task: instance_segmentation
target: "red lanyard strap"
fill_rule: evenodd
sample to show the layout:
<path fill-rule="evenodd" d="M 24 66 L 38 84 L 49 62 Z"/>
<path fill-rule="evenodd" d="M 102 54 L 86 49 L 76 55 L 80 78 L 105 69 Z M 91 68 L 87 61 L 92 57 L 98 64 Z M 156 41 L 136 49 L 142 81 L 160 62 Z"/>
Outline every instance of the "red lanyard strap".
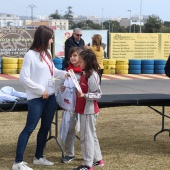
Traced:
<path fill-rule="evenodd" d="M 49 68 L 51 75 L 52 77 L 53 75 L 53 64 L 52 60 L 48 60 L 51 62 L 51 67 L 49 64 L 46 59 L 43 55 L 41 51 L 40 54 L 40 55 L 44 61 L 45 61 Z"/>

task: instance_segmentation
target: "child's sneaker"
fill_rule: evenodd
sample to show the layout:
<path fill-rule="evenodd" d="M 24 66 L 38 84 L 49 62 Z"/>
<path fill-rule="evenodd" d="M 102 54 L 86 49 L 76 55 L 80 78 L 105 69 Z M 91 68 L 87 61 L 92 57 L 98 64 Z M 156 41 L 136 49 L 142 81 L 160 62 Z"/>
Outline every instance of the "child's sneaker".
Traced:
<path fill-rule="evenodd" d="M 93 170 L 93 167 L 89 167 L 85 165 L 82 165 L 78 167 L 73 169 L 74 170 Z"/>
<path fill-rule="evenodd" d="M 101 161 L 93 162 L 93 166 L 99 166 L 100 167 L 104 166 L 104 164 L 103 160 L 99 160 Z"/>
<path fill-rule="evenodd" d="M 45 157 L 41 158 L 38 159 L 34 157 L 33 162 L 33 164 L 40 165 L 54 165 L 54 163 L 46 159 Z"/>
<path fill-rule="evenodd" d="M 60 162 L 64 163 L 68 163 L 74 160 L 74 156 L 70 157 L 71 156 L 66 156 L 60 160 L 62 161 Z"/>

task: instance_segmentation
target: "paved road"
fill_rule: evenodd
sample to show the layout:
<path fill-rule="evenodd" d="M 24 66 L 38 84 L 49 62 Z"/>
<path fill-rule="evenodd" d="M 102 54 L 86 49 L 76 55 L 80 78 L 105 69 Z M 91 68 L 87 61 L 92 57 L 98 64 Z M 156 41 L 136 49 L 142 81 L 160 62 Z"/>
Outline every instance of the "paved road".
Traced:
<path fill-rule="evenodd" d="M 120 80 L 106 81 L 102 81 L 102 88 L 103 94 L 140 94 L 153 93 L 157 93 L 170 94 L 170 80 L 168 79 L 165 80 L 161 79 L 153 79 L 149 80 Z"/>
<path fill-rule="evenodd" d="M 102 80 L 101 86 L 103 94 L 142 94 L 153 93 L 157 93 L 170 94 L 170 79 L 148 79 L 143 80 L 139 79 L 135 80 Z M 0 88 L 4 86 L 10 86 L 14 88 L 15 90 L 25 92 L 25 91 L 24 87 L 20 84 L 18 80 L 0 80 Z M 56 80 L 57 85 L 59 84 L 59 80 Z"/>

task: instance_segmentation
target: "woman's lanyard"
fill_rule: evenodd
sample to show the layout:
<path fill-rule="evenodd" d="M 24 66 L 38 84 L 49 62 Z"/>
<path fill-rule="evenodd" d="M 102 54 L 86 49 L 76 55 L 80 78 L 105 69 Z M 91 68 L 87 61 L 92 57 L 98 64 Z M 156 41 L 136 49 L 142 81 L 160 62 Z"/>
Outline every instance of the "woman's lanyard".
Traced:
<path fill-rule="evenodd" d="M 45 61 L 48 66 L 52 77 L 54 77 L 53 74 L 54 76 L 53 68 L 53 64 L 52 60 L 50 60 L 51 64 L 51 67 L 50 65 L 47 61 L 45 57 L 43 55 L 41 51 L 40 54 L 40 55 L 44 61 Z"/>

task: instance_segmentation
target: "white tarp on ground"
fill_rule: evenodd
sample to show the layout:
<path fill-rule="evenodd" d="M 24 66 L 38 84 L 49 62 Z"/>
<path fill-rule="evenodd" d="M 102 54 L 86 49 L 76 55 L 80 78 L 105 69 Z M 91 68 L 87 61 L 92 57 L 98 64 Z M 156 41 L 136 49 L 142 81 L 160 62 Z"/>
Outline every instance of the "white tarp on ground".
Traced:
<path fill-rule="evenodd" d="M 1 88 L 0 91 L 0 103 L 11 102 L 16 102 L 18 100 L 22 99 L 26 99 L 26 93 L 21 92 L 17 91 L 12 87 L 8 86 L 5 86 Z"/>

